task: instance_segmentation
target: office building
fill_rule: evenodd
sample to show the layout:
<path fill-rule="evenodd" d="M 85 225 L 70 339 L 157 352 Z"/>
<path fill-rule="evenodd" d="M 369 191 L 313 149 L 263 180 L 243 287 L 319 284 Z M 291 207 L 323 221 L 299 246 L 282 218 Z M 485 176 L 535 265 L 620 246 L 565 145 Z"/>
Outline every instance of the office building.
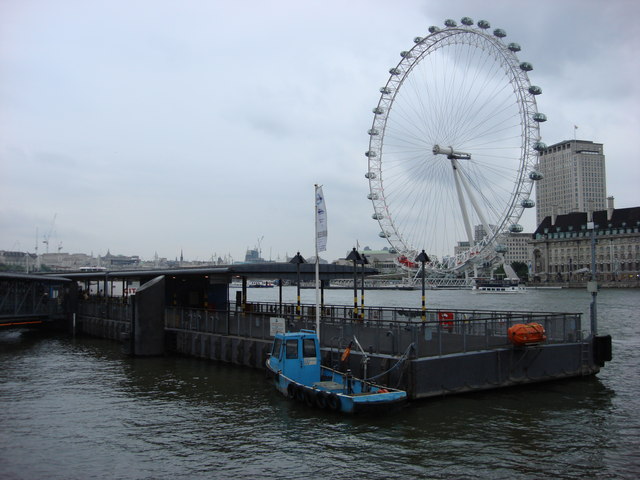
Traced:
<path fill-rule="evenodd" d="M 550 146 L 541 151 L 538 164 L 538 171 L 543 174 L 543 178 L 536 182 L 536 222 L 539 226 L 546 217 L 569 214 L 575 212 L 583 212 L 604 210 L 606 206 L 606 186 L 605 157 L 603 153 L 603 145 L 591 141 L 579 140 L 568 140 Z"/>

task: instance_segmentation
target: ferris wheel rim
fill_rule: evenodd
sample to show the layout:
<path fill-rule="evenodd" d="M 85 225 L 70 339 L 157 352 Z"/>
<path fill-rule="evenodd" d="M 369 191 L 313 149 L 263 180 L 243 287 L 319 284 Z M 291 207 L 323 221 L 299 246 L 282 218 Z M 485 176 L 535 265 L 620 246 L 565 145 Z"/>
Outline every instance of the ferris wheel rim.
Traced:
<path fill-rule="evenodd" d="M 531 67 L 528 63 L 519 61 L 515 53 L 520 49 L 515 43 L 507 45 L 500 40 L 505 36 L 504 31 L 496 29 L 491 36 L 486 30 L 488 22 L 480 21 L 477 26 L 467 24 L 463 18 L 463 26 L 449 24 L 443 29 L 432 27 L 430 35 L 416 38 L 414 47 L 401 53 L 401 59 L 396 66 L 389 70 L 390 77 L 381 89 L 378 104 L 373 110 L 374 116 L 369 134 L 368 169 L 366 176 L 369 181 L 370 192 L 369 196 L 374 208 L 373 218 L 377 220 L 381 228 L 380 236 L 386 238 L 399 255 L 411 261 L 423 246 L 411 244 L 404 238 L 402 230 L 395 225 L 392 211 L 387 202 L 383 182 L 384 172 L 382 168 L 384 153 L 384 143 L 387 125 L 398 94 L 416 67 L 424 60 L 439 49 L 453 45 L 466 45 L 486 51 L 501 66 L 513 91 L 519 111 L 521 122 L 520 156 L 518 160 L 518 170 L 510 197 L 510 201 L 494 231 L 473 245 L 465 252 L 445 259 L 432 257 L 429 266 L 432 270 L 448 271 L 459 270 L 496 254 L 491 250 L 507 232 L 507 228 L 511 229 L 519 227 L 518 222 L 524 210 L 529 207 L 534 178 L 525 176 L 528 171 L 534 172 L 540 141 L 538 112 L 535 96 L 540 93 L 538 87 L 532 87 L 527 74 Z M 438 146 L 434 145 L 434 154 Z"/>

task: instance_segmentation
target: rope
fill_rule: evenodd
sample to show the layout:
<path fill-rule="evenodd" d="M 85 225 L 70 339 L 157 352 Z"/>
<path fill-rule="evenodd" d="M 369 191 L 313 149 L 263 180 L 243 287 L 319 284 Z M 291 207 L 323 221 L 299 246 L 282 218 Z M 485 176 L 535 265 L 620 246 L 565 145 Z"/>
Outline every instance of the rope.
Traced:
<path fill-rule="evenodd" d="M 391 372 L 400 366 L 408 358 L 410 350 L 414 348 L 414 343 L 411 343 L 407 348 L 403 355 L 400 358 L 391 368 L 372 377 L 365 379 L 365 381 L 370 381 L 375 380 Z"/>

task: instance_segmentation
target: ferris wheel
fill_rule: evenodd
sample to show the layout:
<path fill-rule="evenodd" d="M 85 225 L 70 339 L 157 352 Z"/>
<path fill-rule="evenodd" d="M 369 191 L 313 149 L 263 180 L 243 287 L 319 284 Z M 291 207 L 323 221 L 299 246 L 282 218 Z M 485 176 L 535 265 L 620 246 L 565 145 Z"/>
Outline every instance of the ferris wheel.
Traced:
<path fill-rule="evenodd" d="M 518 61 L 519 44 L 503 42 L 506 33 L 501 29 L 491 30 L 489 22 L 482 20 L 475 24 L 471 18 L 464 17 L 459 25 L 453 20 L 446 20 L 443 28 L 431 26 L 427 37 L 415 37 L 413 48 L 400 53 L 401 61 L 389 71 L 388 81 L 381 89 L 369 135 L 368 164 L 369 198 L 373 205 L 373 217 L 381 227 L 380 236 L 387 239 L 403 265 L 411 267 L 418 253 L 424 249 L 429 256 L 428 268 L 441 272 L 463 271 L 490 262 L 506 251 L 505 235 L 524 231 L 519 222 L 524 210 L 536 206 L 530 196 L 534 182 L 543 177 L 535 169 L 539 152 L 547 147 L 540 141 L 539 126 L 547 117 L 537 111 L 536 98 L 543 90 L 530 84 L 527 73 L 533 69 L 531 63 Z"/>

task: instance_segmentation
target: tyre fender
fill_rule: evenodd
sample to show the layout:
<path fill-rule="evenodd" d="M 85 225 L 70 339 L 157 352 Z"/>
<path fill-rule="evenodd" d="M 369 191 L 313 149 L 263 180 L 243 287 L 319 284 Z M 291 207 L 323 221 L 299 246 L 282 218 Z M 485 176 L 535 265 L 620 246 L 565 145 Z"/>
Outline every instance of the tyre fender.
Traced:
<path fill-rule="evenodd" d="M 296 397 L 296 387 L 293 383 L 289 383 L 287 387 L 287 394 L 288 398 L 293 399 Z"/>
<path fill-rule="evenodd" d="M 328 395 L 326 392 L 320 391 L 316 393 L 316 406 L 321 409 L 326 409 L 328 405 Z"/>
<path fill-rule="evenodd" d="M 340 398 L 334 393 L 330 393 L 327 399 L 327 405 L 330 410 L 334 411 L 338 411 L 340 408 Z"/>

